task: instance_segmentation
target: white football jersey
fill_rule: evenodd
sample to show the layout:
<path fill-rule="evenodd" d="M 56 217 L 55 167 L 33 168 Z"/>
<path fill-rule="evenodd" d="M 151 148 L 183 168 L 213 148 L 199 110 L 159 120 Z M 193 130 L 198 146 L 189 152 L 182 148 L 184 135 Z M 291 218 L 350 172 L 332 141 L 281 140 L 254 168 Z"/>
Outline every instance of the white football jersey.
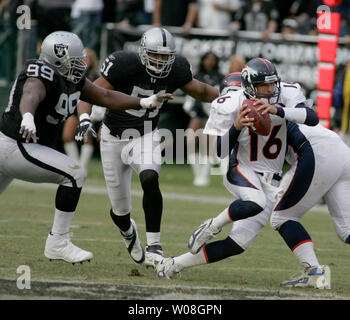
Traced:
<path fill-rule="evenodd" d="M 287 130 L 286 128 L 287 120 L 278 116 L 270 114 L 271 122 L 271 130 L 268 136 L 258 135 L 252 132 L 245 126 L 239 135 L 238 140 L 237 159 L 239 164 L 251 167 L 254 171 L 261 172 L 281 173 L 286 151 L 286 136 Z M 243 89 L 236 91 L 229 91 L 226 95 L 219 97 L 212 102 L 210 111 L 210 115 L 205 127 L 204 133 L 210 135 L 222 136 L 231 128 L 246 97 Z M 306 98 L 302 92 L 300 85 L 296 83 L 289 83 L 281 82 L 281 90 L 278 105 L 287 108 L 293 108 L 302 102 L 306 102 Z"/>

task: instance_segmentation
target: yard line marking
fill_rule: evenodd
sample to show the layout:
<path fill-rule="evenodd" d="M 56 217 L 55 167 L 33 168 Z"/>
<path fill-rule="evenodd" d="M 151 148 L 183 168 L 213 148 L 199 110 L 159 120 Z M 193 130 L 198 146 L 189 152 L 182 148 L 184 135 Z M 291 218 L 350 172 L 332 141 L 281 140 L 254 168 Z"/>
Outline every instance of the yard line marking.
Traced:
<path fill-rule="evenodd" d="M 218 204 L 229 205 L 235 199 L 232 197 L 225 197 L 204 195 L 186 194 L 174 192 L 162 192 L 163 198 L 169 200 L 176 200 L 188 202 L 194 202 L 213 204 Z M 91 194 L 103 195 L 107 195 L 106 187 L 86 185 L 87 186 L 83 186 L 82 193 Z M 323 205 L 317 205 L 308 211 L 313 212 L 318 211 L 316 212 L 328 213 L 327 206 Z M 57 189 L 57 185 L 55 184 L 41 183 L 43 184 L 35 184 L 36 188 L 49 189 Z M 13 184 L 18 186 L 31 188 L 33 187 L 33 183 L 23 181 L 19 180 L 15 180 Z M 144 193 L 140 190 L 132 189 L 132 195 L 138 197 L 142 197 Z"/>
<path fill-rule="evenodd" d="M 152 291 L 160 289 L 180 290 L 180 294 L 188 299 L 193 299 L 193 293 L 182 293 L 181 289 L 192 292 L 193 290 L 197 290 L 200 292 L 195 293 L 195 296 L 201 296 L 206 297 L 212 300 L 215 295 L 224 293 L 226 298 L 228 294 L 232 293 L 245 291 L 246 294 L 251 293 L 253 299 L 257 299 L 257 295 L 262 295 L 261 299 L 270 299 L 272 298 L 276 300 L 293 299 L 322 299 L 349 300 L 350 297 L 338 295 L 332 292 L 326 292 L 318 293 L 310 291 L 311 292 L 299 292 L 281 288 L 277 289 L 259 289 L 252 287 L 233 286 L 229 288 L 213 286 L 188 285 L 168 284 L 163 280 L 163 284 L 158 285 L 152 284 L 133 284 L 121 282 L 119 283 L 112 283 L 104 281 L 99 282 L 93 281 L 82 283 L 79 281 L 59 279 L 60 280 L 44 279 L 38 279 L 33 282 L 35 283 L 47 285 L 48 284 L 67 284 L 68 289 L 72 289 L 68 286 L 73 286 L 73 289 L 76 288 L 88 289 L 92 286 L 99 286 L 103 285 L 107 291 L 125 290 L 125 287 L 130 288 L 148 289 Z M 162 300 L 166 297 L 172 297 L 176 292 L 168 292 L 166 293 L 156 293 L 151 297 L 152 301 L 158 299 Z M 9 277 L 0 277 L 0 280 L 11 281 L 16 281 L 16 279 Z M 51 290 L 56 289 L 53 286 Z M 213 291 L 208 294 L 207 291 Z M 270 294 L 272 296 L 267 296 L 266 294 Z M 178 300 L 178 298 L 173 299 L 172 300 Z M 221 298 L 217 298 L 219 302 Z M 203 290 L 207 292 L 202 293 Z M 59 299 L 63 299 L 60 296 Z M 151 298 L 145 298 L 147 300 Z"/>

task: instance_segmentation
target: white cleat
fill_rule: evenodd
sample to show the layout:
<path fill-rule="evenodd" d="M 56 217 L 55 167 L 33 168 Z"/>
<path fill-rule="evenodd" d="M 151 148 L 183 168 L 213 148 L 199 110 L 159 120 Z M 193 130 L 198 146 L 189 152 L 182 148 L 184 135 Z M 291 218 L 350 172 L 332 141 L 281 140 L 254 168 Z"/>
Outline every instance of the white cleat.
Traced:
<path fill-rule="evenodd" d="M 280 286 L 287 287 L 302 287 L 306 288 L 327 289 L 331 289 L 330 268 L 326 265 L 317 267 L 317 266 L 312 267 L 310 266 L 306 266 L 299 276 L 294 276 L 289 280 L 282 282 Z"/>
<path fill-rule="evenodd" d="M 159 245 L 148 245 L 150 246 L 146 246 L 145 261 L 146 268 L 153 267 L 153 268 L 163 260 L 164 258 L 162 247 Z"/>
<path fill-rule="evenodd" d="M 70 232 L 62 235 L 49 233 L 47 238 L 45 247 L 44 254 L 48 259 L 53 260 L 62 260 L 66 262 L 74 264 L 79 262 L 82 263 L 85 261 L 90 261 L 93 257 L 93 253 L 81 249 L 73 244 L 70 239 Z"/>
<path fill-rule="evenodd" d="M 184 267 L 180 264 L 176 263 L 175 262 L 173 258 L 165 258 L 156 265 L 157 274 L 158 278 L 163 279 L 170 279 L 178 273 L 181 272 Z"/>
<path fill-rule="evenodd" d="M 133 231 L 131 235 L 126 236 L 121 232 L 124 242 L 129 253 L 131 257 L 135 262 L 139 264 L 143 262 L 145 258 L 145 255 L 144 250 L 139 238 L 137 230 L 137 226 L 134 220 L 130 219 L 132 227 L 133 227 Z"/>
<path fill-rule="evenodd" d="M 201 224 L 192 234 L 189 239 L 188 243 L 188 247 L 191 253 L 193 254 L 197 254 L 200 250 L 204 244 L 205 244 L 217 234 L 222 230 L 218 228 L 213 225 L 213 218 L 210 219 L 208 219 Z"/>

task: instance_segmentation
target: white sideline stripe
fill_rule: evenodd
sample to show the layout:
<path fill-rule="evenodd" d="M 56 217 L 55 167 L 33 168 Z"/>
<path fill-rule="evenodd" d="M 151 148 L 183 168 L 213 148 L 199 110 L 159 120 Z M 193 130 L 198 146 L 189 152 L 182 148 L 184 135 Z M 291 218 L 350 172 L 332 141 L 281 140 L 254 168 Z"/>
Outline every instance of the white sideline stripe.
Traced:
<path fill-rule="evenodd" d="M 143 285 L 141 284 L 133 284 L 120 282 L 111 284 L 104 281 L 100 282 L 87 282 L 84 284 L 88 286 L 95 285 L 104 285 L 113 288 L 108 290 L 114 290 L 121 286 L 127 286 L 135 288 L 146 288 L 150 290 L 161 289 L 172 289 L 203 290 L 213 290 L 214 292 L 210 294 L 202 293 L 194 293 L 194 295 L 207 296 L 215 296 L 217 290 L 224 292 L 240 291 L 244 290 L 247 294 L 251 291 L 251 297 L 256 299 L 258 294 L 259 295 L 263 294 L 265 299 L 273 299 L 277 300 L 292 299 L 300 299 L 304 300 L 317 299 L 348 300 L 350 299 L 350 297 L 345 296 L 341 296 L 331 292 L 330 293 L 326 292 L 318 293 L 314 291 L 304 292 L 290 291 L 292 290 L 283 288 L 277 289 L 259 289 L 250 287 L 234 286 L 229 288 L 214 286 L 187 285 L 165 284 L 164 279 L 164 284 L 160 285 L 148 284 Z M 82 283 L 80 281 L 56 279 L 39 279 L 34 282 L 41 283 L 66 284 L 68 289 L 70 284 L 74 290 Z M 16 278 L 6 277 L 0 277 L 0 280 L 16 281 Z M 164 299 L 164 295 L 155 296 L 152 300 L 157 300 L 157 296 L 160 300 Z M 191 299 L 191 294 L 187 294 L 183 294 L 187 296 Z M 172 294 L 172 293 L 166 293 L 165 296 L 168 296 Z M 280 296 L 286 294 L 285 298 Z M 266 294 L 270 294 L 272 296 L 266 296 Z M 220 304 L 219 299 L 216 304 Z"/>
<path fill-rule="evenodd" d="M 195 202 L 213 204 L 220 204 L 229 205 L 235 198 L 225 197 L 204 195 L 186 194 L 174 192 L 162 192 L 163 198 L 170 200 L 176 200 L 188 202 Z M 103 195 L 107 195 L 106 187 L 85 185 L 82 190 L 82 193 Z M 33 187 L 33 183 L 23 181 L 19 180 L 15 180 L 12 184 L 18 186 L 31 188 Z M 53 184 L 43 183 L 39 184 L 35 183 L 35 188 L 50 189 L 56 189 L 57 185 Z M 328 213 L 327 206 L 323 205 L 317 205 L 311 209 L 310 212 L 317 212 Z M 132 195 L 138 197 L 142 197 L 143 193 L 141 190 L 132 189 Z"/>

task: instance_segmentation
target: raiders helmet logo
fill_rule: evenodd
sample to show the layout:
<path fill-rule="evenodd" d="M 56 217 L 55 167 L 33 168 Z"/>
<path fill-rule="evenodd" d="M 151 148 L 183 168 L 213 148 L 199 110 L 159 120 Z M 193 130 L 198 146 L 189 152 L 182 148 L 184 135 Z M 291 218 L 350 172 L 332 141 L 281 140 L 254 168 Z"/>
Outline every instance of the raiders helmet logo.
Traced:
<path fill-rule="evenodd" d="M 64 57 L 67 53 L 68 45 L 62 44 L 54 44 L 54 52 L 57 57 L 60 58 Z"/>

